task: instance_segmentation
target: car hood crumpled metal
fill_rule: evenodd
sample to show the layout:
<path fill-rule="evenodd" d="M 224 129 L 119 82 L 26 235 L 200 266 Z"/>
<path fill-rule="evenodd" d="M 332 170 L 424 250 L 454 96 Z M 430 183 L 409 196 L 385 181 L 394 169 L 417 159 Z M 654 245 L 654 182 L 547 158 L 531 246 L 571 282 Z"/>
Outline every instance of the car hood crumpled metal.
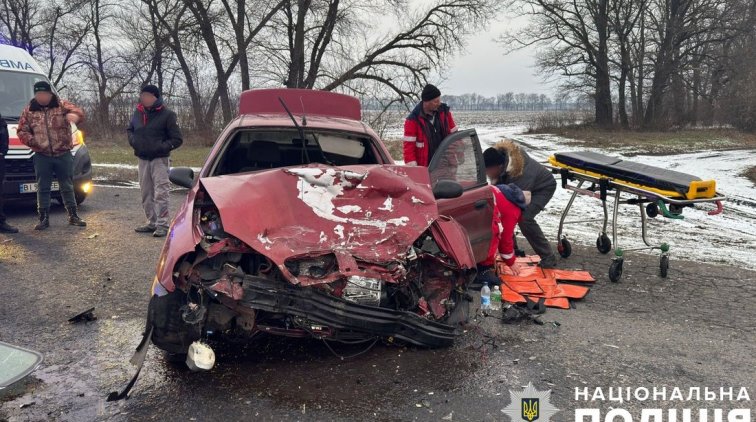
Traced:
<path fill-rule="evenodd" d="M 386 165 L 332 167 L 320 164 L 304 166 L 275 169 L 250 173 L 203 178 L 199 181 L 218 208 L 225 231 L 266 256 L 280 267 L 288 257 L 341 251 L 370 262 L 385 262 L 404 258 L 413 242 L 438 218 L 438 208 L 431 189 L 427 168 Z"/>

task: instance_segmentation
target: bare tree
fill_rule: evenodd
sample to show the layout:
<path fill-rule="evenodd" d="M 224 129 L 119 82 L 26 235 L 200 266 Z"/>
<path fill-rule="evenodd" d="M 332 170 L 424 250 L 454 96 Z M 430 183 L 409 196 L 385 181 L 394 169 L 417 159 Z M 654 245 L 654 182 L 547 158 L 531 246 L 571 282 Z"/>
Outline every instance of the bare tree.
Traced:
<path fill-rule="evenodd" d="M 86 14 L 79 10 L 87 10 L 87 0 L 57 4 L 54 2 L 48 3 L 49 8 L 44 11 L 44 21 L 47 22 L 44 40 L 44 44 L 36 50 L 45 62 L 48 77 L 58 90 L 63 90 L 67 87 L 62 83 L 68 71 L 85 66 L 85 63 L 79 55 L 81 49 L 92 28 L 91 21 Z"/>
<path fill-rule="evenodd" d="M 508 5 L 520 16 L 525 16 L 531 18 L 531 24 L 522 30 L 502 36 L 501 40 L 508 48 L 541 47 L 537 65 L 548 72 L 567 78 L 566 84 L 569 89 L 580 90 L 591 87 L 594 98 L 596 124 L 606 127 L 613 125 L 613 111 L 611 84 L 611 72 L 609 59 L 610 17 L 609 0 L 515 0 Z"/>
<path fill-rule="evenodd" d="M 39 0 L 1 0 L 0 5 L 0 24 L 2 24 L 2 33 L 12 45 L 26 49 L 30 54 L 34 54 L 35 50 L 41 43 L 41 32 L 44 26 L 44 21 L 41 17 L 44 6 L 44 2 Z"/>
<path fill-rule="evenodd" d="M 655 50 L 653 54 L 653 75 L 643 121 L 643 128 L 659 128 L 665 126 L 664 100 L 673 78 L 678 78 L 679 73 L 700 50 L 708 44 L 721 42 L 731 36 L 726 29 L 730 24 L 721 17 L 726 5 L 726 0 L 655 0 L 650 3 L 652 12 L 648 14 L 650 21 L 650 29 L 654 35 L 653 42 Z M 676 96 L 682 95 L 678 84 Z M 680 83 L 679 79 L 675 83 Z"/>
<path fill-rule="evenodd" d="M 633 63 L 631 57 L 631 42 L 647 4 L 647 0 L 611 0 L 609 18 L 612 31 L 616 37 L 612 55 L 615 66 L 619 68 L 618 89 L 618 105 L 619 123 L 624 129 L 629 129 L 630 125 L 627 109 L 627 100 L 626 96 L 628 80 L 630 80 L 631 93 L 634 92 L 634 81 L 632 77 Z"/>
<path fill-rule="evenodd" d="M 91 28 L 91 34 L 85 43 L 84 58 L 95 86 L 97 106 L 94 120 L 100 122 L 110 122 L 110 105 L 113 100 L 121 95 L 128 86 L 132 83 L 138 72 L 135 66 L 138 66 L 137 53 L 123 46 L 117 47 L 106 40 L 110 38 L 119 38 L 117 26 L 112 23 L 118 19 L 118 12 L 117 3 L 109 3 L 105 0 L 89 0 L 89 24 Z"/>
<path fill-rule="evenodd" d="M 406 1 L 396 0 L 377 1 L 357 0 L 287 0 L 281 11 L 272 22 L 259 45 L 264 53 L 259 71 L 268 73 L 268 80 L 292 88 L 339 90 L 365 97 L 380 96 L 400 101 L 415 100 L 419 89 L 433 73 L 440 71 L 446 58 L 463 47 L 465 37 L 487 22 L 497 9 L 496 2 L 489 0 L 439 0 L 421 10 L 412 11 Z M 398 23 L 390 30 L 377 27 L 374 17 L 377 13 L 395 16 Z"/>

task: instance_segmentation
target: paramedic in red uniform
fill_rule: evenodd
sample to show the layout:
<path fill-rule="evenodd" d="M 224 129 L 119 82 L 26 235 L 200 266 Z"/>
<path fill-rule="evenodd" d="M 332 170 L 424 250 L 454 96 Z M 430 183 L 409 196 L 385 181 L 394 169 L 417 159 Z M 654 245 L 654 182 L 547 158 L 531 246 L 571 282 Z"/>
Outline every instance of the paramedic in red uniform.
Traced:
<path fill-rule="evenodd" d="M 441 143 L 448 135 L 457 131 L 457 127 L 447 104 L 441 102 L 441 91 L 433 85 L 429 84 L 422 89 L 421 101 L 406 118 L 404 129 L 403 158 L 406 165 L 428 166 L 433 155 Z"/>
<path fill-rule="evenodd" d="M 487 283 L 491 286 L 500 284 L 496 273 L 495 266 L 497 255 L 517 274 L 514 238 L 514 230 L 523 212 L 527 207 L 530 200 L 530 192 L 524 191 L 514 184 L 491 186 L 493 192 L 495 205 L 492 226 L 493 235 L 487 259 L 482 262 L 478 263 L 478 273 L 475 285 Z"/>

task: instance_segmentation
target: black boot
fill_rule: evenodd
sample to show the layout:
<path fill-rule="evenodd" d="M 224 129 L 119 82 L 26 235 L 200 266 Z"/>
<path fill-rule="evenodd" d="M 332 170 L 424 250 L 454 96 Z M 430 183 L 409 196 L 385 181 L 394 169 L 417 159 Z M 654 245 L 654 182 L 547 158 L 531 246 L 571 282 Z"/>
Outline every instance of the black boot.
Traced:
<path fill-rule="evenodd" d="M 75 226 L 84 227 L 86 226 L 86 222 L 81 219 L 77 214 L 77 208 L 73 207 L 69 209 L 68 208 L 69 224 Z"/>
<path fill-rule="evenodd" d="M 47 210 L 40 210 L 39 213 L 39 223 L 33 228 L 36 230 L 44 230 L 48 228 L 49 226 L 49 211 Z"/>
<path fill-rule="evenodd" d="M 5 233 L 18 233 L 18 229 L 10 225 L 5 221 L 0 221 L 0 232 Z"/>

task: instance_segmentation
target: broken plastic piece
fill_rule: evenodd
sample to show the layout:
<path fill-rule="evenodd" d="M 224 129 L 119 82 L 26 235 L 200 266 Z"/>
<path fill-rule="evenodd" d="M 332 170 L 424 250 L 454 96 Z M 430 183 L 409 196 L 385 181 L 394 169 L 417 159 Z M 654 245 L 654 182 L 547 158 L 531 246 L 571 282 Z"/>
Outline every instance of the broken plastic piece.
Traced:
<path fill-rule="evenodd" d="M 94 314 L 95 307 L 92 307 L 68 319 L 68 322 L 72 323 L 89 322 L 97 320 L 97 318 Z"/>
<path fill-rule="evenodd" d="M 120 392 L 114 391 L 109 394 L 106 399 L 107 402 L 118 401 L 124 399 L 128 399 L 130 392 L 137 380 L 144 363 L 149 345 L 150 344 L 154 327 L 150 325 L 147 331 L 146 330 L 140 343 L 137 347 L 134 354 L 129 362 L 137 367 L 137 370 L 125 388 Z"/>
<path fill-rule="evenodd" d="M 191 371 L 210 370 L 214 366 L 215 360 L 215 355 L 213 350 L 206 344 L 199 341 L 194 341 L 189 347 L 186 360 L 186 364 Z"/>

